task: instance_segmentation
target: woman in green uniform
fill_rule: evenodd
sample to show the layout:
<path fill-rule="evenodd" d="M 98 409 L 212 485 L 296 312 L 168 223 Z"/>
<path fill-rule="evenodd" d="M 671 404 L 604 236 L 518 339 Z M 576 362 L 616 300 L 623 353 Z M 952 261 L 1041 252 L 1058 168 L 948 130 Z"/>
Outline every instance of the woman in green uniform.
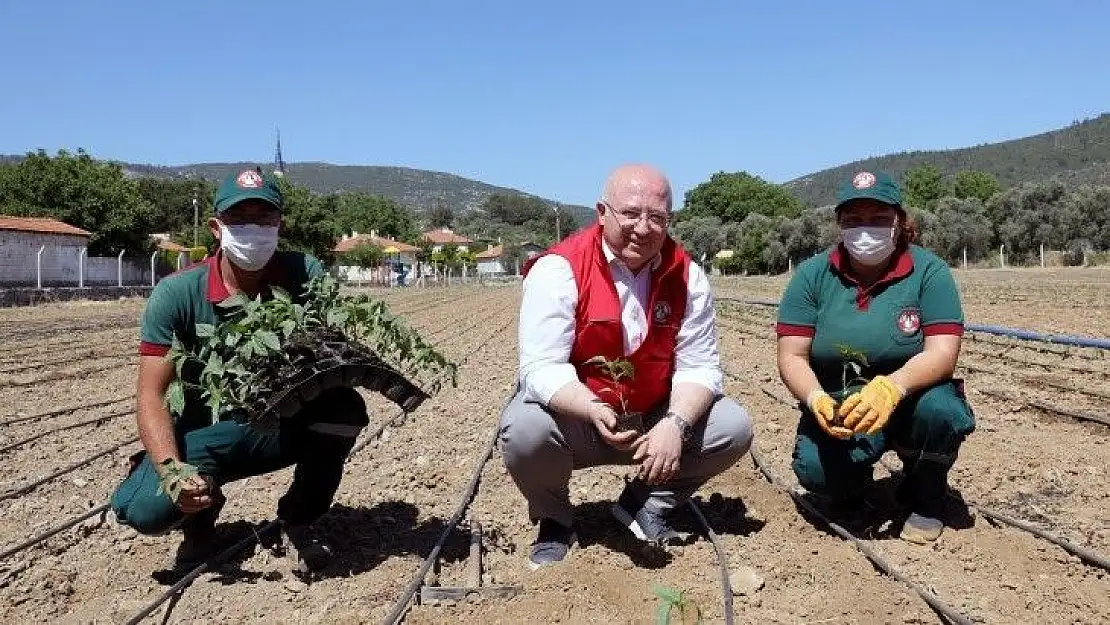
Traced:
<path fill-rule="evenodd" d="M 916 233 L 907 218 L 898 184 L 887 173 L 858 172 L 840 187 L 835 214 L 842 238 L 836 246 L 802 263 L 789 283 L 780 304 L 777 329 L 779 375 L 802 406 L 792 466 L 802 486 L 843 506 L 858 506 L 873 474 L 873 465 L 887 449 L 898 452 L 907 474 L 898 491 L 898 500 L 911 511 L 900 532 L 903 539 L 922 544 L 935 540 L 942 532 L 948 473 L 963 441 L 974 429 L 974 418 L 958 380 L 952 379 L 963 335 L 963 317 L 957 288 L 946 263 L 929 251 L 912 244 Z"/>

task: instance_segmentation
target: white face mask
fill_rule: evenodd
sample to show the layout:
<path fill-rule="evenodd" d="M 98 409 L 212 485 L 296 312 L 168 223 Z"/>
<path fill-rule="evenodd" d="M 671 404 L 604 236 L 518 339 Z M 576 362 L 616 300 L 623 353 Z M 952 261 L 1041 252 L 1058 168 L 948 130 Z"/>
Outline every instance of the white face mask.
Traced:
<path fill-rule="evenodd" d="M 876 265 L 886 261 L 893 254 L 895 246 L 894 239 L 894 227 L 853 227 L 844 229 L 842 233 L 842 242 L 853 259 L 864 265 Z"/>
<path fill-rule="evenodd" d="M 251 224 L 230 226 L 220 223 L 220 245 L 231 263 L 240 268 L 247 271 L 257 271 L 263 269 L 275 253 L 278 243 L 278 227 Z"/>

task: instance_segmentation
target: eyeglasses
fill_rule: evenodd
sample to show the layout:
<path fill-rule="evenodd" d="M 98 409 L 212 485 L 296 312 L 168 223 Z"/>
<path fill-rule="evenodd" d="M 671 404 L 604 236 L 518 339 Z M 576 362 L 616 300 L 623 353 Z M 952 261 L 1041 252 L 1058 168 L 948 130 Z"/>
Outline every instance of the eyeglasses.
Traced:
<path fill-rule="evenodd" d="M 647 210 L 641 211 L 634 209 L 628 209 L 616 210 L 609 204 L 603 201 L 602 204 L 611 212 L 615 215 L 619 224 L 624 228 L 633 228 L 642 220 L 646 220 L 649 226 L 654 229 L 665 229 L 669 223 L 671 216 L 670 214 Z"/>

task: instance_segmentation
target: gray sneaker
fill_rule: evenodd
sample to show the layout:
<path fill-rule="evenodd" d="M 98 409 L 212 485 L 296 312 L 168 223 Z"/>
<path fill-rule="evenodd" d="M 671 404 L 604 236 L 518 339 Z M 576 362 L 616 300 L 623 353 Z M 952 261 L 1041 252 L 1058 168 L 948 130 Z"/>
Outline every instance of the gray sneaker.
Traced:
<path fill-rule="evenodd" d="M 572 545 L 578 540 L 573 528 L 568 528 L 553 520 L 545 518 L 540 520 L 537 536 L 533 543 L 528 563 L 530 568 L 534 571 L 546 566 L 551 566 L 563 561 L 568 554 Z"/>
<path fill-rule="evenodd" d="M 309 524 L 296 524 L 282 522 L 281 527 L 282 545 L 286 552 L 295 562 L 294 572 L 301 574 L 308 574 L 319 571 L 326 567 L 333 557 L 333 552 L 330 546 L 323 540 L 318 531 Z"/>
<path fill-rule="evenodd" d="M 611 513 L 621 524 L 629 529 L 638 539 L 663 545 L 678 543 L 684 541 L 686 537 L 671 528 L 663 515 L 646 507 L 642 501 L 632 494 L 627 487 L 611 509 Z"/>

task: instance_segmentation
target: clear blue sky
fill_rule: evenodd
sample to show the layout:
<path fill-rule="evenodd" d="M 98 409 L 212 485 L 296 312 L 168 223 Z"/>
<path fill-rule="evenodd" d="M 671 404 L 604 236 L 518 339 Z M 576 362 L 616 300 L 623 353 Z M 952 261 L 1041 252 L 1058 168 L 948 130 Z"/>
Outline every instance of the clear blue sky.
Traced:
<path fill-rule="evenodd" d="M 654 162 L 670 174 L 678 196 L 716 171 L 746 170 L 777 182 L 855 159 L 900 150 L 957 147 L 1024 136 L 1110 111 L 1110 3 L 1098 1 L 856 2 L 631 1 L 561 2 L 490 1 L 318 2 L 279 0 L 270 3 L 11 0 L 0 4 L 0 43 L 6 56 L 0 82 L 0 153 L 84 147 L 97 157 L 162 164 L 272 158 L 275 125 L 281 128 L 286 160 L 410 166 L 445 171 L 570 202 L 592 204 L 609 168 L 628 160 Z"/>

